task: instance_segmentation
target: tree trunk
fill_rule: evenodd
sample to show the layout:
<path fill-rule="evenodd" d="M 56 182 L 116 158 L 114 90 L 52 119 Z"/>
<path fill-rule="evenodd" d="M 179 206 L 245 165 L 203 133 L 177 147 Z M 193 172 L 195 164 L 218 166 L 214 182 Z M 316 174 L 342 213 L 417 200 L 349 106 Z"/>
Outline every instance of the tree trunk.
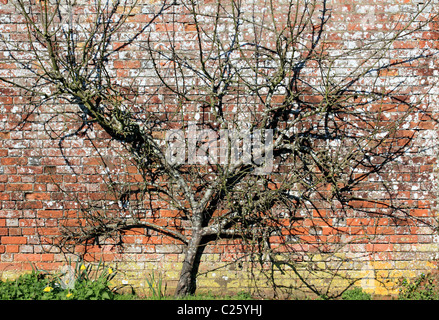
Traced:
<path fill-rule="evenodd" d="M 182 268 L 180 275 L 179 281 L 175 292 L 175 296 L 183 296 L 195 293 L 196 285 L 196 278 L 198 271 L 200 259 L 203 249 L 200 245 L 202 240 L 201 232 L 195 232 L 195 233 L 189 242 L 186 250 Z"/>

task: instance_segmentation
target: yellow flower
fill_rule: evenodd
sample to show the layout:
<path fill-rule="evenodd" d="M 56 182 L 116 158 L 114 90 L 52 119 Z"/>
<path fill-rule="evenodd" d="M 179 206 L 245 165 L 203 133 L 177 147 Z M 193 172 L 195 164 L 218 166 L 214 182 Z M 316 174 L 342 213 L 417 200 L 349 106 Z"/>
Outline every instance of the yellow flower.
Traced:
<path fill-rule="evenodd" d="M 45 292 L 49 292 L 53 290 L 53 288 L 49 286 L 46 287 L 42 290 Z"/>
<path fill-rule="evenodd" d="M 82 264 L 80 268 L 81 271 L 86 270 L 86 266 Z"/>
<path fill-rule="evenodd" d="M 113 272 L 112 268 L 109 268 L 108 270 L 108 274 L 112 274 Z"/>
<path fill-rule="evenodd" d="M 68 298 L 72 297 L 74 295 L 71 293 L 69 293 L 65 296 Z"/>

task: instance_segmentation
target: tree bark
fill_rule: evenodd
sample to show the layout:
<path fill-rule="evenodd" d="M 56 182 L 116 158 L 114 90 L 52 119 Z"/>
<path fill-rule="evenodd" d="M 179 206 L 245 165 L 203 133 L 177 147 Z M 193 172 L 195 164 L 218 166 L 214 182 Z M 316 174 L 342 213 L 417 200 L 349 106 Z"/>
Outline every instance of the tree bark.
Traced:
<path fill-rule="evenodd" d="M 175 292 L 175 296 L 184 296 L 195 293 L 196 287 L 196 278 L 198 271 L 201 256 L 203 249 L 201 245 L 202 238 L 201 230 L 194 233 L 187 246 L 178 284 Z"/>

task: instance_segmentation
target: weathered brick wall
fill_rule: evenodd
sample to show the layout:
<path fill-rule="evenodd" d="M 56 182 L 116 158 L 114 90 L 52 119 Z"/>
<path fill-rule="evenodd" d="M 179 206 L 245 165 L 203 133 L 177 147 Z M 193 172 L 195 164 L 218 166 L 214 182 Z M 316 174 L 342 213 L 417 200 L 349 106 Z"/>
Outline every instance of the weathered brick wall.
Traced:
<path fill-rule="evenodd" d="M 58 107 L 69 108 L 68 104 L 42 106 L 22 123 L 30 108 L 22 92 L 4 83 L 0 83 L 0 271 L 3 277 L 8 277 L 31 268 L 31 263 L 48 270 L 57 270 L 65 264 L 68 256 L 52 245 L 62 225 L 78 223 L 76 219 L 81 203 L 111 199 L 105 182 L 108 178 L 107 173 L 120 182 L 135 180 L 138 171 L 120 156 L 120 146 L 97 128 L 88 131 L 87 135 L 70 137 L 63 140 L 61 150 L 59 141 L 66 128 L 75 130 L 75 123 L 56 113 Z M 377 294 L 396 293 L 398 278 L 405 276 L 413 276 L 436 269 L 439 237 L 433 229 L 422 224 L 392 219 L 376 204 L 374 209 L 383 211 L 383 215 L 348 216 L 333 222 L 347 233 L 337 234 L 318 217 L 305 228 L 315 229 L 321 241 L 341 239 L 343 244 L 336 253 L 340 276 L 348 275 L 362 280 L 356 284 Z M 421 61 L 399 65 L 382 75 L 383 81 L 396 84 L 403 79 L 410 79 L 402 86 L 402 92 L 424 92 L 431 87 L 425 97 L 425 107 L 429 103 L 428 110 L 411 116 L 404 127 L 409 132 L 416 130 L 413 148 L 381 174 L 372 176 L 361 191 L 378 200 L 381 196 L 376 181 L 386 179 L 385 187 L 392 192 L 394 201 L 405 205 L 408 215 L 433 222 L 436 218 L 437 178 L 436 166 L 437 130 L 435 119 L 437 108 L 437 86 L 433 85 L 439 75 L 437 57 L 433 56 Z M 170 288 L 174 286 L 180 269 L 183 249 L 178 242 L 148 230 L 139 228 L 125 232 L 121 246 L 115 239 L 107 239 L 102 243 L 74 247 L 74 252 L 89 260 L 103 260 L 120 270 L 119 281 L 139 287 L 146 286 L 145 277 L 154 270 L 163 272 Z M 327 47 L 335 53 L 341 48 L 354 49 L 360 47 L 363 39 L 372 39 L 397 30 L 419 6 L 413 1 L 381 0 L 370 3 L 352 0 L 328 1 L 331 12 L 331 19 L 327 26 Z M 223 293 L 244 290 L 254 286 L 254 280 L 259 278 L 259 270 L 249 271 L 242 261 L 232 262 L 243 255 L 241 246 L 232 246 L 233 241 L 225 241 L 207 246 L 200 268 L 199 288 Z M 403 41 L 395 42 L 388 54 L 388 59 L 402 59 L 425 50 L 432 52 L 439 48 L 439 24 L 431 22 L 420 32 L 408 34 Z M 136 77 L 146 86 L 156 84 L 152 74 L 141 70 L 147 65 L 140 47 L 127 47 L 111 62 L 116 76 L 124 82 Z M 22 45 L 27 45 L 24 21 L 10 0 L 0 0 L 0 32 L 7 40 Z M 10 56 L 4 46 L 0 42 L 0 76 L 12 79 L 22 78 L 23 83 L 33 83 L 31 79 Z M 127 38 L 130 30 L 137 30 L 150 18 L 149 11 L 154 1 L 139 5 L 128 19 L 127 30 L 121 31 L 120 42 Z M 321 263 L 318 270 L 305 272 L 304 278 L 314 278 L 329 286 L 331 278 L 324 271 L 332 265 L 323 251 L 316 251 L 309 258 Z M 194 45 L 190 39 L 195 29 L 182 14 L 177 38 L 190 49 Z M 166 203 L 156 200 L 152 208 L 160 221 L 171 225 L 175 212 L 167 208 Z M 362 57 L 355 56 L 335 68 L 348 73 Z M 153 27 L 152 38 L 160 39 L 167 29 L 166 23 L 157 22 Z M 164 108 L 163 96 L 158 95 L 147 101 L 151 108 Z M 284 285 L 296 286 L 297 278 L 275 272 Z M 435 9 L 433 4 L 417 20 L 427 19 Z M 346 283 L 340 278 L 331 287 L 342 287 Z M 77 13 L 86 15 L 86 10 Z"/>

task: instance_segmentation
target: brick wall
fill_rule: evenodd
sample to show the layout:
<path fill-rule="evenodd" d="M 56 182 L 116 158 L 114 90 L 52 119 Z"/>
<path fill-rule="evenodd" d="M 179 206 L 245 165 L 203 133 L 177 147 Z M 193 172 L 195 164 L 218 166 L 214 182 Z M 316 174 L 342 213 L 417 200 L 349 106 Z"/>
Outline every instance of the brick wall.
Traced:
<path fill-rule="evenodd" d="M 109 176 L 122 184 L 137 180 L 139 172 L 122 154 L 129 157 L 118 143 L 110 140 L 107 134 L 96 126 L 84 134 L 59 139 L 79 126 L 73 113 L 59 113 L 73 107 L 64 101 L 42 105 L 25 119 L 32 107 L 22 90 L 0 81 L 0 272 L 5 278 L 30 269 L 32 264 L 48 270 L 58 270 L 72 253 L 65 253 L 55 246 L 63 226 L 75 226 L 81 211 L 89 203 L 102 203 L 102 213 L 112 214 L 111 205 L 117 202 L 108 191 Z M 403 96 L 423 94 L 423 112 L 415 113 L 406 120 L 401 135 L 417 132 L 412 147 L 380 174 L 372 175 L 361 186 L 360 193 L 379 200 L 382 192 L 390 192 L 395 203 L 404 206 L 404 212 L 412 218 L 405 221 L 391 218 L 380 204 L 357 201 L 356 208 L 372 209 L 379 214 L 333 215 L 331 227 L 316 211 L 314 220 L 308 220 L 301 226 L 315 242 L 316 235 L 322 243 L 338 243 L 337 251 L 329 260 L 321 246 L 313 253 L 311 246 L 299 245 L 295 252 L 309 252 L 306 257 L 314 262 L 314 270 L 303 269 L 304 278 L 327 287 L 334 276 L 326 273 L 330 268 L 337 267 L 339 278 L 330 284 L 331 288 L 342 288 L 347 282 L 342 278 L 347 275 L 360 280 L 356 284 L 377 294 L 395 294 L 399 277 L 412 276 L 436 269 L 439 238 L 434 229 L 418 222 L 414 218 L 434 223 L 436 215 L 437 179 L 436 165 L 437 129 L 436 125 L 438 61 L 434 55 L 418 61 L 410 61 L 382 71 L 380 80 L 391 85 L 407 80 L 399 86 Z M 146 286 L 145 277 L 152 271 L 162 271 L 170 289 L 175 285 L 182 260 L 183 248 L 178 241 L 144 228 L 125 231 L 121 237 L 102 239 L 101 244 L 90 243 L 70 248 L 88 261 L 103 260 L 120 270 L 119 281 L 141 288 Z M 351 49 L 354 53 L 334 66 L 335 72 L 350 72 L 362 58 L 358 50 L 365 39 L 374 39 L 393 32 L 405 24 L 419 6 L 414 2 L 398 0 L 366 3 L 360 1 L 336 0 L 327 2 L 331 12 L 326 39 L 329 51 L 336 55 L 342 49 Z M 251 269 L 242 258 L 245 252 L 233 239 L 207 245 L 200 268 L 199 289 L 226 293 L 258 287 L 267 289 L 260 270 Z M 111 61 L 112 71 L 122 84 L 136 79 L 148 88 L 157 84 L 140 46 L 128 46 Z M 435 53 L 438 48 L 439 24 L 433 21 L 414 33 L 407 32 L 401 41 L 394 42 L 386 58 L 396 60 L 422 53 Z M 27 46 L 25 22 L 10 0 L 1 0 L 0 5 L 0 34 L 10 43 Z M 31 85 L 34 80 L 9 54 L 4 43 L 0 43 L 0 77 L 20 80 L 23 85 Z M 115 47 L 150 20 L 155 0 L 138 5 L 128 18 L 126 27 L 114 42 Z M 193 34 L 196 30 L 190 20 L 176 9 L 179 22 L 175 37 L 189 50 L 194 48 Z M 168 225 L 175 223 L 175 213 L 164 201 L 156 200 L 152 203 L 150 219 Z M 175 108 L 175 102 L 160 91 L 144 101 L 151 109 Z M 145 41 L 147 35 L 159 43 L 170 29 L 166 19 L 154 23 L 152 33 L 143 35 L 137 40 Z M 274 272 L 281 284 L 293 290 L 301 286 L 294 275 Z M 433 3 L 416 20 L 418 24 L 431 17 L 435 8 Z M 77 14 L 87 15 L 87 5 L 78 8 Z M 262 2 L 257 8 L 264 12 Z M 188 115 L 196 111 L 187 108 Z"/>

